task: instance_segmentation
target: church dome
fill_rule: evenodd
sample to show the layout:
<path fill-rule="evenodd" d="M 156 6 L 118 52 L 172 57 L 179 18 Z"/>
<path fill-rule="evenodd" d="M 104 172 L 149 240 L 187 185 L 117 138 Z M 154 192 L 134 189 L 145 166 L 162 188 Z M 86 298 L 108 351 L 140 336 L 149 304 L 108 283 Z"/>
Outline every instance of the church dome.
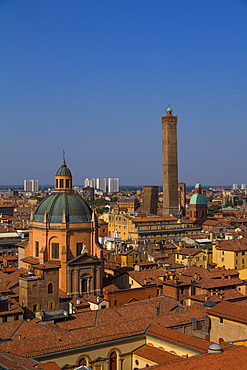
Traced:
<path fill-rule="evenodd" d="M 207 202 L 206 197 L 202 194 L 193 194 L 193 195 L 190 200 L 190 204 L 198 204 L 196 205 L 203 204 L 203 205 L 207 204 Z"/>
<path fill-rule="evenodd" d="M 201 183 L 198 182 L 195 186 L 196 190 L 198 188 L 202 188 L 202 187 Z"/>
<path fill-rule="evenodd" d="M 71 192 L 69 193 L 54 193 L 46 197 L 40 204 L 34 214 L 33 219 L 34 222 L 61 223 L 64 222 L 70 223 L 74 223 L 91 222 L 92 218 L 92 211 L 88 204 L 84 201 L 80 195 Z"/>

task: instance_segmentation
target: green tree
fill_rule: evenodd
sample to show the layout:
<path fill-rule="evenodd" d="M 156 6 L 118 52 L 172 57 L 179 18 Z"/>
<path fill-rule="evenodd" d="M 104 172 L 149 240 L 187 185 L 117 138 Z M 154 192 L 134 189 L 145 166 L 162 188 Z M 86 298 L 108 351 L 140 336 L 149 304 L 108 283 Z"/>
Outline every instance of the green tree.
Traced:
<path fill-rule="evenodd" d="M 220 212 L 221 214 L 221 206 L 218 204 L 212 204 L 214 205 L 210 205 L 208 208 L 208 215 L 209 217 L 213 217 L 215 213 L 219 213 Z"/>
<path fill-rule="evenodd" d="M 238 199 L 237 201 L 237 205 L 241 206 L 243 204 L 243 200 L 242 199 Z"/>

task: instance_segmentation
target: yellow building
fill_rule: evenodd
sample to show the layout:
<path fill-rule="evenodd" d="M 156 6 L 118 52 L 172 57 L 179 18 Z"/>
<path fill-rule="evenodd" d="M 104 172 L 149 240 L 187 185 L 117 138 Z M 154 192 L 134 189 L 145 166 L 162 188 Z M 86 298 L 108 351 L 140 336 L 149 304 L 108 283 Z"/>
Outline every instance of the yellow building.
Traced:
<path fill-rule="evenodd" d="M 155 216 L 146 216 L 135 214 L 128 215 L 128 214 L 111 213 L 107 216 L 109 221 L 108 228 L 109 236 L 114 236 L 116 232 L 119 238 L 123 241 L 128 241 L 128 243 L 133 243 L 143 241 L 158 242 L 162 240 L 169 240 L 176 237 L 180 237 L 190 235 L 196 235 L 200 231 L 200 227 L 193 225 L 189 225 L 181 222 L 175 218 L 170 216 L 163 217 Z"/>
<path fill-rule="evenodd" d="M 199 267 L 208 268 L 208 264 L 212 262 L 212 253 L 207 251 L 207 250 L 198 249 L 186 248 L 181 248 L 180 250 L 176 252 L 176 263 L 181 263 L 186 266 L 194 266 Z"/>
<path fill-rule="evenodd" d="M 240 275 L 239 274 L 240 279 L 247 279 L 247 239 L 234 239 L 230 240 L 227 240 L 217 240 L 213 247 L 213 262 L 217 264 L 218 267 L 224 267 L 228 269 L 234 269 L 238 271 Z"/>
<path fill-rule="evenodd" d="M 218 343 L 220 338 L 227 342 L 246 340 L 247 336 L 247 309 L 245 304 L 237 303 L 231 303 L 226 301 L 222 301 L 208 311 L 208 314 L 210 318 L 211 325 L 210 336 L 210 340 Z"/>
<path fill-rule="evenodd" d="M 121 213 L 122 212 L 135 212 L 136 210 L 140 205 L 138 198 L 119 198 L 117 201 L 117 205 Z"/>

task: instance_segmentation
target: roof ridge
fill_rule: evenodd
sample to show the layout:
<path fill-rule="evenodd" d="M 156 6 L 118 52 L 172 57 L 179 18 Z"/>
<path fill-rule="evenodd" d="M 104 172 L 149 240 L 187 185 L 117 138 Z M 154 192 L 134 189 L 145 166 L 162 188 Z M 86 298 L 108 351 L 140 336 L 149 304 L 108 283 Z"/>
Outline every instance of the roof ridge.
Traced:
<path fill-rule="evenodd" d="M 13 333 L 10 337 L 10 339 L 14 336 L 24 323 L 26 321 L 23 320 Z"/>

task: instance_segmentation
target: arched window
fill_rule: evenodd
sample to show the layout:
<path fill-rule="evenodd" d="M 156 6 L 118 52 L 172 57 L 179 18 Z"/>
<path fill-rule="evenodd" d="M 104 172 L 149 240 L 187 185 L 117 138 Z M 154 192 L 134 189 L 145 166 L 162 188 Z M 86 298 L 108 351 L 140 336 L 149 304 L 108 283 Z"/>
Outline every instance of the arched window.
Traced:
<path fill-rule="evenodd" d="M 85 358 L 84 358 L 80 359 L 80 360 L 78 364 L 80 366 L 85 365 L 86 367 L 87 363 Z"/>
<path fill-rule="evenodd" d="M 117 370 L 117 356 L 116 352 L 112 352 L 110 355 L 110 370 Z"/>
<path fill-rule="evenodd" d="M 52 259 L 58 259 L 59 257 L 59 243 L 52 243 Z"/>
<path fill-rule="evenodd" d="M 48 293 L 53 293 L 53 285 L 54 284 L 50 283 L 48 285 Z"/>

